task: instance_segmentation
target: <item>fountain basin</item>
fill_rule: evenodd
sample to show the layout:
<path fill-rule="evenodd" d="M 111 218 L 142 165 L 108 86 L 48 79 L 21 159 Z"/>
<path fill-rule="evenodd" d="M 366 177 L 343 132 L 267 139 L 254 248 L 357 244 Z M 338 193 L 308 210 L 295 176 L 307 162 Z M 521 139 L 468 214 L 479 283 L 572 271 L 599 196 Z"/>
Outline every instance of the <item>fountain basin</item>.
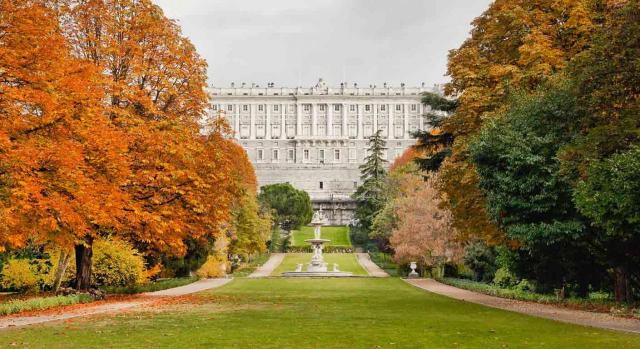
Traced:
<path fill-rule="evenodd" d="M 303 241 L 313 244 L 321 244 L 326 243 L 331 241 L 332 240 L 322 239 L 307 239 Z"/>

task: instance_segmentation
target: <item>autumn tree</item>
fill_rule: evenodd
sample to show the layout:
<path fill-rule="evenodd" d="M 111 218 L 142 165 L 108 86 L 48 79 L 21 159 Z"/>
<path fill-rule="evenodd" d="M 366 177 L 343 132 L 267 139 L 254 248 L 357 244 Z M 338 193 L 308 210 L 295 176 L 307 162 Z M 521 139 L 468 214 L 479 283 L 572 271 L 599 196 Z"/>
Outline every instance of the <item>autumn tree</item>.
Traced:
<path fill-rule="evenodd" d="M 407 263 L 414 261 L 428 268 L 442 267 L 446 262 L 450 262 L 460 256 L 460 250 L 455 240 L 455 233 L 452 226 L 451 213 L 440 207 L 442 198 L 435 184 L 437 178 L 432 175 L 425 182 L 421 175 L 408 173 L 403 177 L 402 186 L 406 194 L 396 198 L 395 211 L 398 217 L 397 228 L 393 230 L 390 240 L 391 245 L 395 252 L 394 258 L 400 263 Z"/>
<path fill-rule="evenodd" d="M 101 74 L 104 82 L 101 86 L 105 94 L 102 107 L 109 120 L 128 136 L 129 142 L 125 155 L 129 164 L 130 174 L 124 181 L 114 181 L 130 199 L 125 209 L 128 214 L 120 221 L 124 228 L 108 232 L 120 234 L 134 241 L 146 252 L 181 254 L 186 251 L 185 240 L 204 240 L 223 236 L 223 223 L 228 221 L 234 191 L 227 177 L 227 169 L 232 160 L 222 156 L 222 151 L 200 136 L 200 123 L 207 110 L 208 98 L 204 89 L 206 85 L 206 64 L 189 41 L 181 33 L 176 23 L 166 18 L 159 7 L 147 0 L 135 1 L 79 1 L 59 2 L 58 13 L 63 32 L 75 58 L 91 63 Z M 77 287 L 84 288 L 89 286 L 91 243 L 97 234 L 104 234 L 105 228 L 98 224 L 94 230 L 76 241 Z"/>
<path fill-rule="evenodd" d="M 51 242 L 66 249 L 99 228 L 106 230 L 120 229 L 129 197 L 120 187 L 129 176 L 129 162 L 124 155 L 129 145 L 128 136 L 116 127 L 104 111 L 102 103 L 105 97 L 101 84 L 103 80 L 94 66 L 71 55 L 69 46 L 61 34 L 57 13 L 40 1 L 1 1 L 0 6 L 0 184 L 0 220 L 4 221 L 0 229 L 0 238 L 5 246 L 22 247 L 28 242 L 43 244 Z"/>

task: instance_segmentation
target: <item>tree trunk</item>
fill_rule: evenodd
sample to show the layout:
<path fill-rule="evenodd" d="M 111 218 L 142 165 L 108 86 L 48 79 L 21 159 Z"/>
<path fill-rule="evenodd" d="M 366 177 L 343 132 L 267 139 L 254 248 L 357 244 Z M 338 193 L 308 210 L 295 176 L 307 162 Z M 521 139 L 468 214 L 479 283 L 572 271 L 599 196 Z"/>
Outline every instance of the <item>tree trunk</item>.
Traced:
<path fill-rule="evenodd" d="M 93 238 L 87 237 L 83 244 L 78 244 L 75 246 L 76 266 L 76 290 L 88 290 L 91 285 L 91 271 L 92 257 L 93 253 L 92 246 Z"/>
<path fill-rule="evenodd" d="M 56 271 L 53 284 L 53 293 L 57 292 L 59 288 L 65 273 L 70 261 L 71 255 L 70 251 L 67 251 L 63 249 L 60 254 Z"/>
<path fill-rule="evenodd" d="M 617 302 L 631 302 L 631 291 L 629 283 L 629 278 L 628 274 L 624 268 L 620 267 L 615 269 L 615 298 Z"/>

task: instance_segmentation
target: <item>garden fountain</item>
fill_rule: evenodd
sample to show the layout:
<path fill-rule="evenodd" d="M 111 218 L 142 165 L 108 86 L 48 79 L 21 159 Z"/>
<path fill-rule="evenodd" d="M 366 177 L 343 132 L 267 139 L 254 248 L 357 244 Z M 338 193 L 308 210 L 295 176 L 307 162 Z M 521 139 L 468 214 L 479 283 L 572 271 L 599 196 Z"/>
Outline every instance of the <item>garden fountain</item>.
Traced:
<path fill-rule="evenodd" d="M 307 271 L 303 271 L 303 265 L 299 263 L 295 271 L 285 272 L 282 275 L 286 277 L 347 277 L 352 276 L 352 272 L 342 272 L 338 270 L 338 265 L 333 263 L 333 269 L 328 272 L 327 264 L 323 258 L 323 245 L 332 240 L 322 239 L 321 236 L 321 226 L 327 225 L 327 221 L 321 209 L 313 214 L 313 218 L 310 224 L 314 227 L 314 238 L 305 240 L 307 242 L 311 244 L 313 253 L 310 264 L 308 264 Z"/>

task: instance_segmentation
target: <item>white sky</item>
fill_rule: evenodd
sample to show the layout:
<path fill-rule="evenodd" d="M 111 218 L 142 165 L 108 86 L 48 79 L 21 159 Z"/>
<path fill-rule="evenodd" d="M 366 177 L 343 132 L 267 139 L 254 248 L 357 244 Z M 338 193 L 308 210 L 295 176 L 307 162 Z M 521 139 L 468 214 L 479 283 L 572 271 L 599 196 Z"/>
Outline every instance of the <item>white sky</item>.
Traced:
<path fill-rule="evenodd" d="M 209 65 L 209 84 L 217 86 L 227 86 L 231 82 L 257 83 L 264 87 L 267 82 L 275 82 L 277 86 L 311 86 L 322 76 L 331 86 L 338 86 L 344 76 L 349 83 L 357 82 L 362 86 L 387 82 L 397 86 L 401 81 L 415 87 L 424 81 L 428 86 L 446 81 L 446 62 L 448 50 L 459 47 L 469 33 L 470 22 L 487 8 L 491 0 L 153 0 L 162 7 L 168 17 L 178 20 L 186 36 L 190 38 Z"/>

